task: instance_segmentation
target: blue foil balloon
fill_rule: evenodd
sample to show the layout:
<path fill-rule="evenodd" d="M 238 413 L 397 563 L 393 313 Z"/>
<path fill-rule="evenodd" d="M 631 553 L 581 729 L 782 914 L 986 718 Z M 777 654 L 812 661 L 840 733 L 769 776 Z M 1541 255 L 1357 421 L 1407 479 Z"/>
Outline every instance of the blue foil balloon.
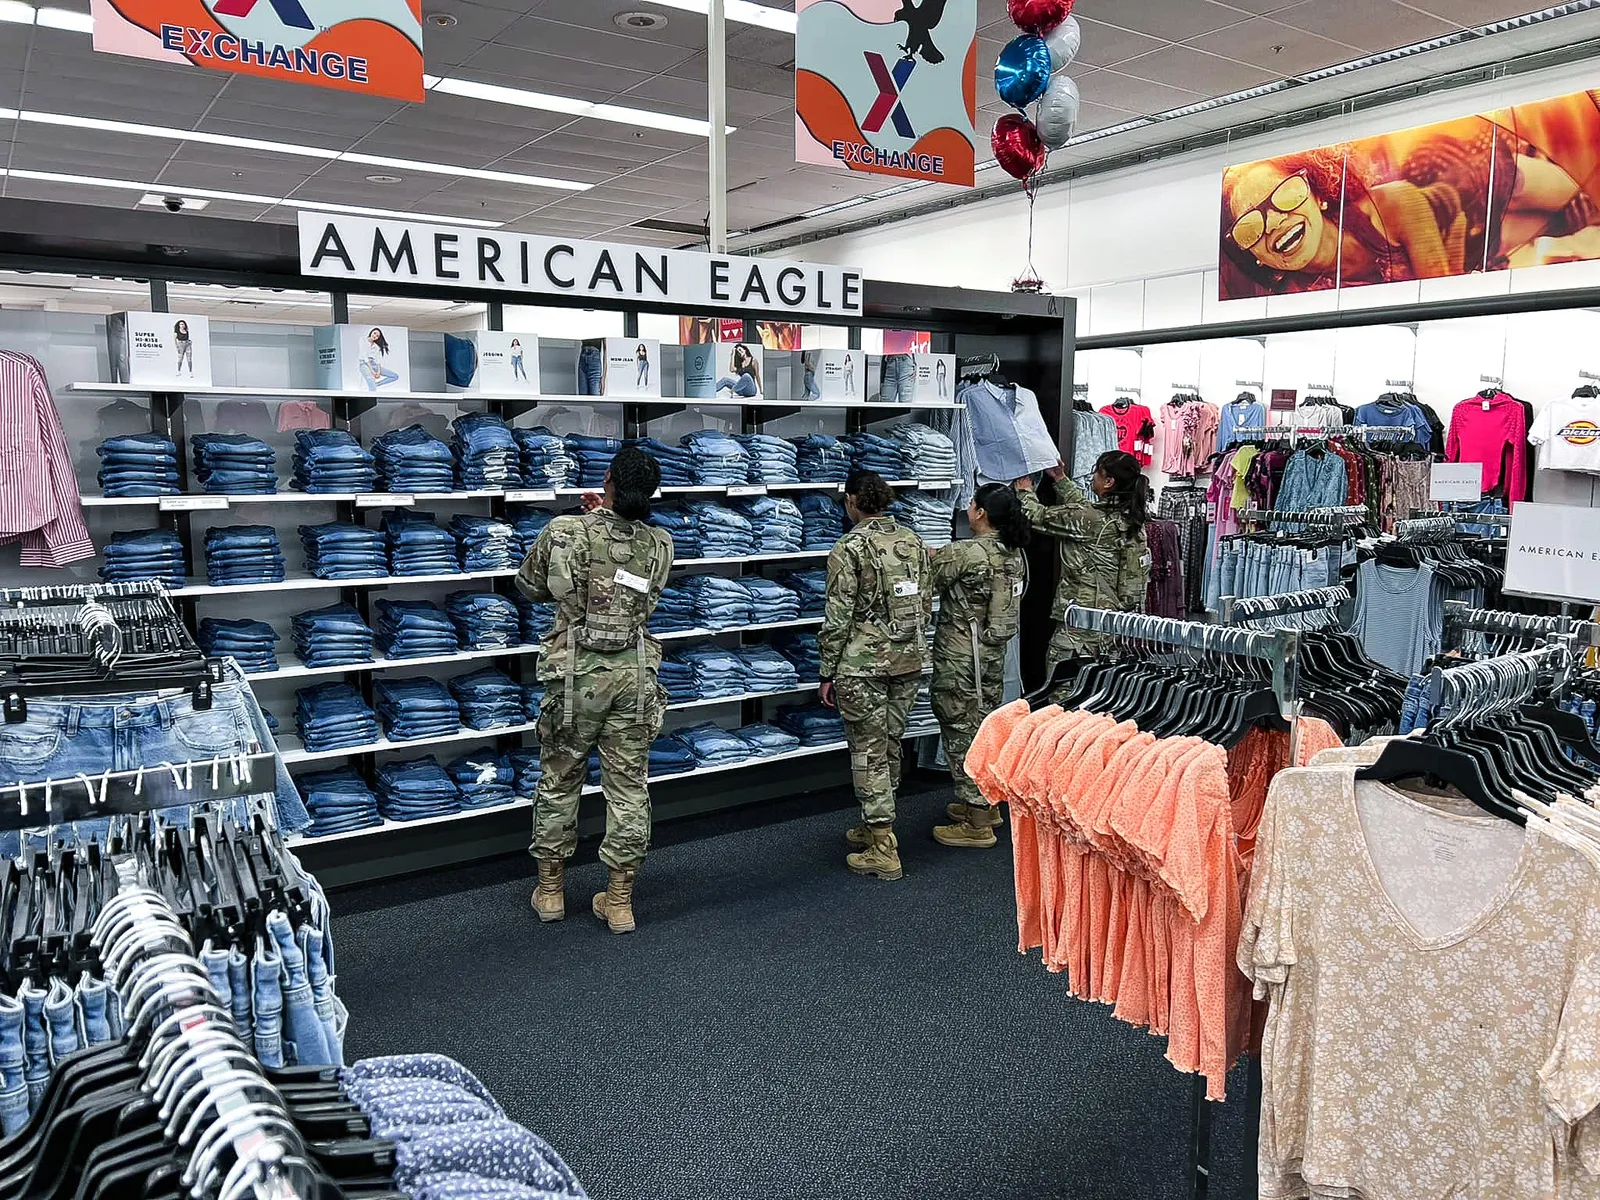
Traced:
<path fill-rule="evenodd" d="M 995 85 L 998 95 L 1008 104 L 1020 110 L 1035 102 L 1046 91 L 1052 71 L 1051 49 L 1043 38 L 1025 34 L 1014 39 L 1002 49 L 995 66 Z"/>

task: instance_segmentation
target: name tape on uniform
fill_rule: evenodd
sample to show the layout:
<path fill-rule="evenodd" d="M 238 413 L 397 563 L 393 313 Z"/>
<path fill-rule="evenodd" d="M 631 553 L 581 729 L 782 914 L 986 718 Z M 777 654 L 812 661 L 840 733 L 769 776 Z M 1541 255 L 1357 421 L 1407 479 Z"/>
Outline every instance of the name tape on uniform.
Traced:
<path fill-rule="evenodd" d="M 649 591 L 650 583 L 648 579 L 629 572 L 620 566 L 615 573 L 615 582 L 619 585 L 644 594 Z"/>
<path fill-rule="evenodd" d="M 894 594 L 898 597 L 916 596 L 919 592 L 918 582 L 911 580 L 896 581 L 893 586 Z"/>

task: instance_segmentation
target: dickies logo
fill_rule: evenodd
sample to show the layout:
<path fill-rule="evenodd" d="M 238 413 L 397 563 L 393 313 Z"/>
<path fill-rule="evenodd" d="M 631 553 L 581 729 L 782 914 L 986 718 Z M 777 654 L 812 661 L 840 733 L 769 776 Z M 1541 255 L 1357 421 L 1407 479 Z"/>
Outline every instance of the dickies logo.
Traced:
<path fill-rule="evenodd" d="M 1559 436 L 1570 445 L 1586 446 L 1600 441 L 1600 425 L 1588 420 L 1577 420 L 1569 423 L 1560 430 Z"/>

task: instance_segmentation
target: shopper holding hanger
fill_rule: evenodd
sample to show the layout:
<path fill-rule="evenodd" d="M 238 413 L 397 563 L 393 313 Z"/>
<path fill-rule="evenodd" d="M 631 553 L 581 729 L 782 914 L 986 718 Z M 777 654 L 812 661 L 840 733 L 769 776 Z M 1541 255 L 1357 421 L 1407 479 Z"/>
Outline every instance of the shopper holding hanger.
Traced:
<path fill-rule="evenodd" d="M 1035 494 L 1030 476 L 1014 482 L 1032 529 L 1060 542 L 1060 573 L 1051 614 L 1060 623 L 1069 605 L 1137 612 L 1142 606 L 1148 584 L 1150 557 L 1144 528 L 1147 518 L 1149 487 L 1133 454 L 1110 450 L 1098 458 L 1090 484 L 1095 498 L 1091 500 L 1069 479 L 1060 463 L 1045 473 L 1053 480 L 1058 502 L 1046 505 Z M 1068 629 L 1064 624 L 1057 628 L 1047 651 L 1047 670 L 1093 642 L 1094 635 Z"/>
<path fill-rule="evenodd" d="M 674 553 L 670 534 L 646 523 L 661 474 L 657 462 L 636 447 L 623 447 L 612 460 L 604 479 L 604 494 L 584 496 L 584 514 L 555 517 L 540 535 L 516 575 L 518 589 L 533 602 L 556 602 L 556 621 L 540 646 L 539 679 L 546 687 L 538 724 L 542 773 L 535 793 L 532 852 L 538 863 L 538 885 L 531 902 L 541 922 L 564 918 L 564 865 L 576 850 L 578 809 L 590 751 L 598 745 L 607 827 L 598 855 L 609 869 L 609 887 L 593 897 L 592 910 L 615 933 L 633 932 L 632 891 L 650 839 L 651 817 L 647 778 L 650 748 L 663 723 L 667 698 L 657 679 L 661 658 L 661 645 L 647 633 L 647 623 L 667 581 Z"/>
<path fill-rule="evenodd" d="M 928 629 L 932 612 L 932 580 L 928 553 L 918 536 L 883 515 L 895 497 L 888 484 L 875 472 L 856 470 L 846 482 L 845 509 L 854 524 L 829 553 L 823 629 L 818 633 L 822 703 L 839 709 L 850 751 L 853 782 L 864 821 L 846 835 L 848 842 L 863 849 L 847 855 L 846 864 L 855 873 L 894 881 L 903 875 L 893 826 L 903 738 L 928 656 Z"/>
<path fill-rule="evenodd" d="M 1021 550 L 1030 541 L 1031 529 L 1017 494 L 1004 484 L 992 483 L 980 486 L 966 513 L 974 536 L 953 542 L 932 554 L 932 580 L 940 603 L 932 648 L 932 707 L 941 727 L 944 751 L 955 787 L 956 801 L 946 807 L 953 824 L 934 827 L 933 838 L 945 846 L 987 848 L 996 846 L 995 828 L 1001 823 L 1000 811 L 991 805 L 964 770 L 964 760 L 984 718 L 1003 703 L 1006 647 L 1020 627 L 1020 606 L 1026 583 L 1026 563 Z"/>

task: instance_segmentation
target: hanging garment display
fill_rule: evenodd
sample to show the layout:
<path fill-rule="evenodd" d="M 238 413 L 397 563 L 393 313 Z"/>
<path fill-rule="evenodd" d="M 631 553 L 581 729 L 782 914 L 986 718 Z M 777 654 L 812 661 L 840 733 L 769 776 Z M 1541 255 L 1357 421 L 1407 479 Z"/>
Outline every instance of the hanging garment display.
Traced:
<path fill-rule="evenodd" d="M 1123 397 L 1099 409 L 1101 415 L 1110 418 L 1116 427 L 1117 437 L 1117 449 L 1134 455 L 1142 466 L 1151 465 L 1155 432 L 1154 417 L 1146 405 L 1134 403 L 1130 398 Z"/>
<path fill-rule="evenodd" d="M 1477 462 L 1483 465 L 1482 487 L 1485 494 L 1494 493 L 1512 502 L 1526 499 L 1528 484 L 1527 459 L 1528 417 L 1522 402 L 1504 391 L 1490 389 L 1456 405 L 1451 417 L 1445 452 L 1446 460 L 1452 462 Z"/>
<path fill-rule="evenodd" d="M 84 522 L 78 485 L 61 418 L 54 403 L 43 367 L 35 358 L 11 351 L 0 350 L 0 425 L 14 433 L 15 441 L 0 482 L 0 544 L 20 543 L 22 567 L 60 567 L 94 556 L 95 550 Z"/>
<path fill-rule="evenodd" d="M 1600 398 L 1576 396 L 1572 398 L 1553 400 L 1540 411 L 1527 435 L 1529 443 L 1540 448 L 1538 469 L 1600 473 Z"/>
<path fill-rule="evenodd" d="M 1036 396 L 1028 389 L 1015 384 L 1001 385 L 993 376 L 961 386 L 955 399 L 965 405 L 976 454 L 979 482 L 1007 482 L 1055 466 L 1060 460 L 1060 452 L 1040 413 Z"/>
<path fill-rule="evenodd" d="M 1192 393 L 1180 393 L 1173 396 L 1160 410 L 1163 452 L 1162 468 L 1168 475 L 1191 477 L 1207 469 L 1215 449 L 1222 416 L 1218 408 Z"/>
<path fill-rule="evenodd" d="M 1267 422 L 1266 410 L 1253 393 L 1245 392 L 1226 405 L 1221 406 L 1216 444 L 1217 451 L 1225 451 L 1243 439 L 1238 430 L 1256 428 L 1265 429 Z"/>

